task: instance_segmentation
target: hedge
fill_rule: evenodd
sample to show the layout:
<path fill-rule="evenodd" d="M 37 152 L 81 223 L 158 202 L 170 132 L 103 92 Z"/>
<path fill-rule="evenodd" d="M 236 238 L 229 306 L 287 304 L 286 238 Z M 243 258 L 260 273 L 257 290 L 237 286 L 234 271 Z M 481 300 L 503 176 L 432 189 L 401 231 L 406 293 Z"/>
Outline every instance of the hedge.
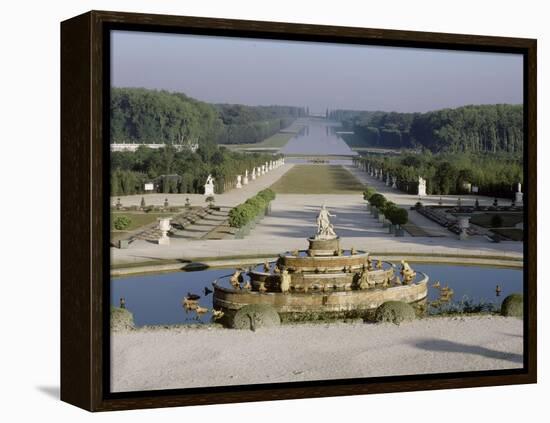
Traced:
<path fill-rule="evenodd" d="M 275 192 L 268 188 L 261 191 L 253 197 L 249 198 L 246 202 L 235 207 L 229 212 L 229 226 L 236 228 L 242 228 L 261 214 L 264 213 L 270 202 L 275 199 Z"/>

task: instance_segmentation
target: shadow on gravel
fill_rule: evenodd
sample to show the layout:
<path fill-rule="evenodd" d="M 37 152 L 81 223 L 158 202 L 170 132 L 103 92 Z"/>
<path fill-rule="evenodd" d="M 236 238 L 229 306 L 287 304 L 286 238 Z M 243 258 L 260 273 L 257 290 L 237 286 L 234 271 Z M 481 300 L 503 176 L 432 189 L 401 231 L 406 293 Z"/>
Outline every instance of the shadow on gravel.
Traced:
<path fill-rule="evenodd" d="M 519 354 L 497 351 L 480 346 L 470 345 L 450 341 L 435 339 L 425 339 L 412 344 L 416 347 L 422 350 L 469 354 L 481 356 L 492 359 L 504 360 L 520 364 L 523 364 L 523 356 Z"/>

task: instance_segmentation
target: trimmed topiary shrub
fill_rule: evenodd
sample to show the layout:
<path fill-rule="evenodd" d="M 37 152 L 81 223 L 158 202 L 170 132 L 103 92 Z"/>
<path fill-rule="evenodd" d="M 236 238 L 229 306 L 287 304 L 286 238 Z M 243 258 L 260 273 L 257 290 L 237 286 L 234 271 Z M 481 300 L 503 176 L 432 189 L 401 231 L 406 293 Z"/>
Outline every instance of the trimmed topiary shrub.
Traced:
<path fill-rule="evenodd" d="M 122 308 L 111 306 L 110 319 L 110 325 L 111 331 L 118 331 L 131 330 L 135 328 L 133 314 L 126 309 Z"/>
<path fill-rule="evenodd" d="M 388 201 L 384 204 L 384 205 L 381 211 L 383 212 L 385 216 L 389 218 L 389 216 L 393 210 L 397 208 L 396 204 L 394 202 Z"/>
<path fill-rule="evenodd" d="M 254 331 L 259 328 L 264 327 L 272 327 L 280 325 L 281 320 L 279 315 L 273 307 L 265 304 L 251 304 L 243 307 L 237 311 L 233 319 L 231 326 L 236 329 L 249 329 Z"/>
<path fill-rule="evenodd" d="M 407 223 L 408 221 L 408 213 L 406 209 L 398 208 L 399 207 L 395 207 L 390 210 L 389 215 L 386 211 L 385 216 L 390 220 L 392 224 L 397 225 L 403 225 Z"/>
<path fill-rule="evenodd" d="M 263 198 L 266 203 L 270 203 L 269 202 L 274 200 L 276 196 L 275 192 L 272 190 L 268 188 L 258 192 L 259 193 L 255 196 Z"/>
<path fill-rule="evenodd" d="M 376 193 L 375 189 L 371 187 L 367 187 L 365 191 L 363 192 L 363 196 L 364 200 L 370 200 L 371 197 Z"/>
<path fill-rule="evenodd" d="M 381 194 L 380 193 L 376 193 L 371 196 L 369 200 L 370 204 L 374 206 L 379 209 L 383 209 L 387 201 L 385 197 Z"/>
<path fill-rule="evenodd" d="M 122 215 L 124 216 L 118 216 L 114 218 L 113 223 L 114 228 L 118 230 L 124 230 L 128 228 L 130 226 L 132 222 L 130 218 L 126 216 Z"/>
<path fill-rule="evenodd" d="M 254 208 L 256 214 L 259 214 L 265 211 L 265 209 L 267 206 L 268 201 L 265 200 L 264 197 L 260 196 L 256 196 L 246 200 L 245 204 L 248 204 Z"/>
<path fill-rule="evenodd" d="M 247 204 L 241 204 L 232 209 L 229 213 L 229 226 L 236 228 L 242 228 L 247 224 L 254 218 L 256 213 L 254 209 L 251 205 Z"/>
<path fill-rule="evenodd" d="M 518 317 L 523 318 L 523 295 L 518 293 L 514 293 L 506 297 L 503 301 L 501 307 L 501 315 L 508 317 Z"/>
<path fill-rule="evenodd" d="M 407 303 L 399 301 L 388 301 L 377 307 L 374 318 L 376 322 L 388 322 L 393 323 L 398 325 L 404 321 L 411 321 L 415 319 L 416 315 L 413 307 Z"/>
<path fill-rule="evenodd" d="M 241 228 L 243 227 L 258 217 L 263 215 L 266 211 L 270 203 L 275 197 L 275 192 L 268 188 L 261 191 L 255 196 L 250 198 L 243 203 L 232 209 L 229 213 L 229 226 L 236 228 Z"/>

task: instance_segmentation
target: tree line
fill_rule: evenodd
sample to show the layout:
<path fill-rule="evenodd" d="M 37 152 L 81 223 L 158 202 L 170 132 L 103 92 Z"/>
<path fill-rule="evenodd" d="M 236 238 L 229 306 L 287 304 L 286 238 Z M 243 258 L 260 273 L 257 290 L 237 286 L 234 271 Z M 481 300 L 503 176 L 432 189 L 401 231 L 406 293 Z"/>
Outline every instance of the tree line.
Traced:
<path fill-rule="evenodd" d="M 250 173 L 253 167 L 258 167 L 270 160 L 274 160 L 281 157 L 263 153 L 242 153 L 229 151 L 225 148 L 210 144 L 200 145 L 196 152 L 185 150 L 177 151 L 173 146 L 169 145 L 159 149 L 152 149 L 141 145 L 136 152 L 124 151 L 111 153 L 111 195 L 115 196 L 120 195 L 140 194 L 144 192 L 144 184 L 153 182 L 155 186 L 155 191 L 165 193 L 203 193 L 203 186 L 209 173 L 213 176 L 216 193 L 221 193 L 236 186 L 236 176 L 245 174 L 246 169 Z"/>
<path fill-rule="evenodd" d="M 354 135 L 343 136 L 352 146 L 425 149 L 434 152 L 448 152 L 452 153 L 465 152 L 482 153 L 486 152 L 495 153 L 501 152 L 521 154 L 523 150 L 523 105 L 496 104 L 494 105 L 470 105 L 457 108 L 450 108 L 423 113 L 399 113 L 395 112 L 335 110 L 330 113 L 330 118 L 341 121 L 344 128 L 354 132 Z"/>
<path fill-rule="evenodd" d="M 136 88 L 120 88 L 114 87 L 111 91 L 110 117 L 111 121 L 111 143 L 122 143 L 129 142 L 136 143 L 183 144 L 215 144 L 254 143 L 259 142 L 287 127 L 298 117 L 305 115 L 305 108 L 286 106 L 250 106 L 226 104 L 208 104 L 189 97 L 182 93 Z"/>
<path fill-rule="evenodd" d="M 423 154 L 385 155 L 368 154 L 355 160 L 361 164 L 367 164 L 383 171 L 383 175 L 389 174 L 397 178 L 397 187 L 402 191 L 412 194 L 417 194 L 419 176 L 426 178 L 427 192 L 430 195 L 465 194 L 469 192 L 468 184 L 478 187 L 478 194 L 483 195 L 507 198 L 513 198 L 518 182 L 523 182 L 523 165 L 521 156 L 507 153 L 447 153 L 433 154 L 428 151 Z"/>

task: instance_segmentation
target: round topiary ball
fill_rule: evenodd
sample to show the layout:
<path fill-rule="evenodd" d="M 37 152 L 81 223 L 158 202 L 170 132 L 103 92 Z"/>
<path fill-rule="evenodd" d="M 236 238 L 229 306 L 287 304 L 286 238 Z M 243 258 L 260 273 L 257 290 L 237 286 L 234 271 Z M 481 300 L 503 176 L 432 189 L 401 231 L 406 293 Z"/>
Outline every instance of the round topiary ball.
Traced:
<path fill-rule="evenodd" d="M 404 321 L 411 321 L 415 319 L 416 315 L 413 307 L 407 303 L 399 301 L 387 301 L 382 304 L 376 309 L 375 316 L 375 322 L 388 322 L 393 323 L 398 325 Z"/>
<path fill-rule="evenodd" d="M 238 310 L 235 315 L 231 326 L 236 329 L 249 329 L 254 331 L 259 328 L 264 327 L 272 327 L 280 325 L 280 316 L 272 306 L 261 304 L 254 304 L 250 305 L 247 305 Z"/>
<path fill-rule="evenodd" d="M 523 295 L 518 293 L 514 293 L 506 297 L 503 301 L 501 307 L 501 315 L 508 317 L 518 317 L 523 318 Z"/>
<path fill-rule="evenodd" d="M 112 306 L 110 315 L 111 313 L 110 325 L 111 331 L 119 331 L 130 330 L 135 328 L 134 323 L 133 314 L 126 309 Z"/>

